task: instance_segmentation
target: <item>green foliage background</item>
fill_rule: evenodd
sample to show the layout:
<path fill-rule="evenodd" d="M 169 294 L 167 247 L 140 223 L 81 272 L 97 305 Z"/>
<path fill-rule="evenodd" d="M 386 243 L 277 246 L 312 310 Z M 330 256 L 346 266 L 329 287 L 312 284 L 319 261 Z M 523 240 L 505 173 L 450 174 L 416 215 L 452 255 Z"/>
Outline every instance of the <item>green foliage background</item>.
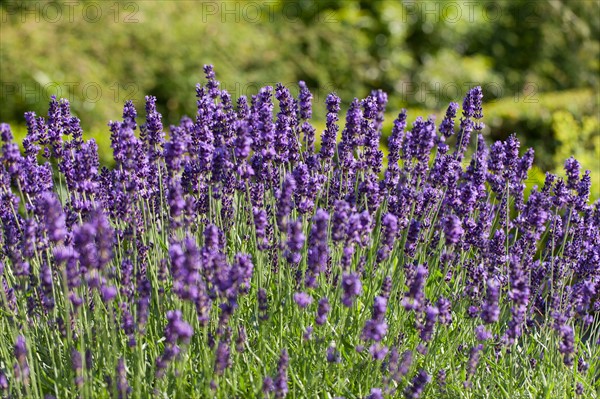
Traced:
<path fill-rule="evenodd" d="M 99 142 L 104 162 L 109 162 L 107 121 L 119 118 L 123 102 L 132 98 L 142 116 L 144 95 L 156 95 L 167 125 L 178 121 L 181 116 L 195 114 L 194 84 L 203 80 L 201 65 L 213 63 L 223 86 L 235 96 L 254 94 L 260 86 L 280 81 L 297 91 L 297 81 L 305 80 L 315 95 L 317 120 L 324 118 L 324 99 L 331 90 L 338 93 L 346 105 L 355 97 L 363 97 L 376 87 L 385 90 L 390 96 L 388 127 L 400 107 L 408 107 L 410 119 L 431 113 L 440 115 L 449 101 L 459 101 L 470 86 L 482 85 L 487 103 L 483 110 L 489 139 L 503 139 L 515 131 L 526 146 L 535 146 L 537 166 L 542 170 L 559 170 L 565 158 L 574 153 L 593 174 L 595 198 L 600 195 L 599 79 L 600 63 L 600 3 L 596 1 L 534 1 L 516 0 L 475 2 L 399 1 L 211 1 L 205 2 L 156 0 L 104 2 L 81 0 L 69 10 L 68 3 L 42 0 L 29 2 L 1 1 L 0 56 L 0 120 L 23 126 L 23 113 L 31 109 L 44 116 L 50 94 L 70 98 L 75 113 L 82 119 L 84 130 Z"/>

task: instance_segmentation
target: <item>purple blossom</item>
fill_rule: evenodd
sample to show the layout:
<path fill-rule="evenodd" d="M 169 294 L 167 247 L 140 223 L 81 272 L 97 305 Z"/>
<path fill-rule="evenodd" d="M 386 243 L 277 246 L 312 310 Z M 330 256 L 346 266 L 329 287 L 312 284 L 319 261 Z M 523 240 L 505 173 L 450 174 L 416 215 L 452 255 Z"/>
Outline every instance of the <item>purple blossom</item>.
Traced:
<path fill-rule="evenodd" d="M 417 373 L 413 378 L 410 385 L 406 387 L 405 393 L 406 397 L 411 399 L 415 399 L 420 398 L 424 390 L 426 385 L 430 382 L 431 378 L 424 369 L 420 369 Z"/>
<path fill-rule="evenodd" d="M 446 384 L 446 376 L 447 378 L 446 370 L 444 369 L 440 369 L 437 374 L 437 380 L 439 385 L 442 389 L 445 388 Z"/>
<path fill-rule="evenodd" d="M 226 369 L 230 366 L 231 362 L 230 357 L 230 348 L 228 340 L 223 340 L 219 342 L 216 352 L 214 370 L 215 374 L 222 375 Z"/>
<path fill-rule="evenodd" d="M 405 250 L 408 256 L 413 257 L 415 254 L 417 246 L 417 242 L 419 238 L 421 228 L 421 224 L 418 220 L 413 219 L 410 224 L 407 235 L 405 246 Z"/>
<path fill-rule="evenodd" d="M 451 305 L 452 305 L 450 301 L 444 297 L 440 297 L 436 303 L 436 307 L 438 310 L 438 320 L 441 325 L 448 325 L 452 323 L 452 318 Z"/>
<path fill-rule="evenodd" d="M 374 360 L 376 361 L 380 361 L 384 360 L 389 350 L 387 346 L 383 345 L 380 343 L 373 343 L 369 348 L 369 352 Z"/>
<path fill-rule="evenodd" d="M 317 315 L 315 321 L 317 325 L 322 325 L 326 323 L 327 319 L 327 317 L 331 309 L 331 307 L 329 304 L 328 299 L 325 297 L 319 300 L 317 311 Z"/>
<path fill-rule="evenodd" d="M 125 366 L 125 362 L 123 358 L 119 358 L 116 369 L 117 385 L 117 390 L 119 394 L 119 399 L 126 399 L 132 391 L 132 389 L 128 384 L 126 367 Z"/>
<path fill-rule="evenodd" d="M 406 310 L 417 310 L 421 309 L 424 305 L 425 297 L 423 291 L 428 272 L 427 268 L 423 265 L 418 265 L 415 272 L 414 276 L 410 283 L 408 292 L 405 295 L 402 304 Z"/>
<path fill-rule="evenodd" d="M 83 372 L 83 363 L 81 353 L 77 349 L 73 348 L 71 350 L 70 357 L 72 368 L 75 374 L 75 384 L 78 388 L 82 387 L 84 383 Z"/>
<path fill-rule="evenodd" d="M 341 361 L 341 356 L 335 345 L 336 344 L 333 344 L 329 346 L 327 350 L 326 357 L 328 363 L 340 363 Z"/>
<path fill-rule="evenodd" d="M 561 340 L 559 343 L 559 351 L 563 356 L 563 360 L 565 365 L 569 367 L 573 365 L 573 355 L 575 351 L 574 346 L 574 331 L 572 327 L 568 325 L 564 324 L 560 326 L 559 325 L 558 330 Z"/>
<path fill-rule="evenodd" d="M 156 161 L 162 152 L 164 147 L 165 135 L 163 131 L 162 118 L 161 114 L 157 112 L 156 105 L 156 97 L 152 96 L 145 96 L 146 104 L 145 108 L 146 112 L 146 122 L 140 129 L 148 147 L 150 161 L 152 162 Z"/>
<path fill-rule="evenodd" d="M 571 157 L 565 161 L 564 167 L 567 177 L 567 187 L 570 189 L 576 189 L 579 179 L 581 171 L 580 170 L 580 164 L 575 158 Z"/>
<path fill-rule="evenodd" d="M 287 350 L 283 348 L 279 359 L 276 377 L 274 381 L 274 389 L 276 398 L 283 398 L 287 395 L 288 391 L 287 371 L 289 363 L 289 356 Z"/>
<path fill-rule="evenodd" d="M 294 294 L 293 298 L 297 305 L 301 308 L 305 308 L 309 306 L 312 302 L 312 297 L 306 293 L 304 292 L 298 292 Z"/>
<path fill-rule="evenodd" d="M 306 341 L 310 341 L 312 337 L 312 334 L 314 330 L 312 326 L 308 326 L 305 330 L 303 334 L 303 339 Z"/>
<path fill-rule="evenodd" d="M 17 338 L 14 348 L 14 354 L 16 361 L 14 365 L 14 369 L 16 378 L 26 384 L 29 378 L 30 373 L 29 362 L 28 364 L 27 353 L 28 353 L 26 343 L 25 337 L 20 334 Z"/>
<path fill-rule="evenodd" d="M 346 307 L 350 307 L 354 304 L 354 299 L 362 294 L 362 284 L 359 275 L 356 273 L 345 273 L 342 277 L 342 283 L 343 293 L 342 302 Z"/>
<path fill-rule="evenodd" d="M 399 167 L 398 163 L 400 159 L 400 154 L 402 147 L 405 134 L 407 112 L 403 108 L 398 116 L 394 121 L 392 132 L 388 141 L 388 148 L 389 152 L 388 157 L 388 168 L 385 174 L 384 185 L 389 189 L 393 189 L 397 185 L 399 178 Z"/>
<path fill-rule="evenodd" d="M 448 107 L 444 118 L 442 122 L 439 127 L 439 130 L 443 137 L 446 139 L 450 137 L 454 134 L 454 121 L 459 106 L 456 102 L 451 102 Z"/>
<path fill-rule="evenodd" d="M 460 219 L 455 215 L 451 215 L 443 220 L 443 228 L 447 243 L 451 245 L 451 244 L 455 244 L 459 242 L 464 232 Z"/>
<path fill-rule="evenodd" d="M 183 320 L 181 310 L 167 311 L 167 318 L 168 322 L 165 328 L 164 334 L 166 341 L 163 353 L 156 361 L 156 373 L 158 377 L 161 377 L 169 363 L 177 358 L 181 350 L 179 346 L 180 343 L 189 343 L 190 340 L 194 332 L 192 326 Z"/>
<path fill-rule="evenodd" d="M 482 325 L 476 327 L 475 331 L 476 337 L 478 341 L 484 341 L 488 340 L 492 338 L 492 334 Z"/>
<path fill-rule="evenodd" d="M 421 328 L 420 336 L 423 341 L 427 342 L 431 341 L 436 320 L 440 311 L 434 306 L 427 306 L 425 313 L 425 322 L 422 329 Z"/>
<path fill-rule="evenodd" d="M 483 345 L 479 344 L 471 349 L 469 356 L 469 359 L 467 365 L 467 380 L 466 385 L 469 387 L 470 379 L 475 373 L 478 364 L 480 359 L 481 352 L 483 349 Z"/>
<path fill-rule="evenodd" d="M 328 95 L 326 102 L 327 109 L 326 124 L 326 128 L 322 136 L 322 141 L 321 145 L 320 156 L 324 161 L 329 162 L 334 155 L 336 138 L 339 127 L 337 123 L 339 119 L 338 114 L 340 110 L 340 98 L 333 93 Z"/>
<path fill-rule="evenodd" d="M 262 209 L 253 208 L 253 215 L 255 227 L 256 237 L 258 249 L 266 249 L 269 243 L 267 235 L 268 222 L 266 210 Z"/>
<path fill-rule="evenodd" d="M 329 256 L 328 234 L 329 214 L 324 210 L 318 209 L 314 217 L 309 238 L 307 261 L 307 270 L 305 278 L 306 287 L 313 288 L 317 286 L 316 279 L 320 273 L 324 272 L 326 268 Z"/>
<path fill-rule="evenodd" d="M 306 120 L 310 119 L 312 116 L 312 99 L 313 97 L 304 81 L 299 81 L 299 89 L 300 87 L 299 98 L 300 118 Z"/>
<path fill-rule="evenodd" d="M 490 278 L 487 282 L 487 287 L 486 300 L 482 306 L 482 310 L 481 317 L 484 322 L 488 324 L 492 323 L 497 322 L 499 318 L 500 312 L 498 305 L 499 297 L 499 291 L 500 285 L 496 278 Z"/>
<path fill-rule="evenodd" d="M 63 209 L 58 199 L 53 193 L 45 192 L 38 197 L 37 212 L 44 220 L 48 236 L 51 241 L 57 243 L 62 241 L 67 237 L 66 218 Z"/>
<path fill-rule="evenodd" d="M 387 332 L 388 326 L 385 320 L 385 315 L 387 308 L 387 299 L 378 295 L 374 301 L 372 318 L 367 321 L 363 329 L 361 338 L 364 340 L 372 340 L 376 342 L 381 341 Z"/>
<path fill-rule="evenodd" d="M 173 243 L 169 249 L 169 254 L 171 261 L 171 267 L 173 278 L 173 291 L 182 299 L 194 302 L 200 299 L 206 289 L 200 274 L 200 269 L 201 255 L 194 239 L 189 237 L 182 243 Z"/>
<path fill-rule="evenodd" d="M 401 360 L 395 373 L 396 375 L 394 379 L 398 381 L 400 378 L 407 375 L 412 364 L 413 358 L 413 354 L 409 349 L 402 354 Z"/>
<path fill-rule="evenodd" d="M 0 390 L 4 393 L 8 390 L 9 384 L 8 385 L 8 380 L 5 373 L 1 370 L 0 371 Z"/>
<path fill-rule="evenodd" d="M 390 213 L 386 213 L 382 219 L 382 232 L 381 247 L 378 251 L 377 256 L 378 263 L 388 258 L 391 251 L 394 245 L 398 231 L 398 220 L 396 216 Z"/>
<path fill-rule="evenodd" d="M 510 282 L 511 288 L 509 292 L 509 297 L 512 301 L 513 305 L 511 309 L 512 318 L 509 322 L 507 334 L 510 343 L 511 342 L 522 335 L 522 326 L 525 320 L 530 293 L 529 280 L 523 265 L 516 255 L 512 254 L 510 258 Z"/>
<path fill-rule="evenodd" d="M 278 199 L 277 208 L 277 220 L 278 226 L 282 231 L 286 231 L 287 222 L 287 218 L 293 208 L 293 194 L 296 188 L 296 183 L 292 173 L 288 173 L 285 177 Z"/>
<path fill-rule="evenodd" d="M 289 263 L 293 265 L 297 265 L 301 261 L 302 257 L 302 253 L 301 252 L 304 247 L 305 242 L 306 238 L 303 232 L 302 220 L 291 222 L 288 225 L 288 236 L 287 245 L 286 258 Z"/>
<path fill-rule="evenodd" d="M 351 211 L 351 207 L 349 203 L 343 200 L 337 200 L 334 205 L 334 210 L 332 218 L 332 240 L 335 242 L 340 242 L 345 240 L 347 236 L 348 224 L 348 219 L 350 215 Z"/>
<path fill-rule="evenodd" d="M 268 299 L 267 292 L 262 288 L 261 287 L 258 291 L 257 295 L 259 312 L 259 318 L 264 321 L 268 320 L 269 317 L 268 312 Z"/>

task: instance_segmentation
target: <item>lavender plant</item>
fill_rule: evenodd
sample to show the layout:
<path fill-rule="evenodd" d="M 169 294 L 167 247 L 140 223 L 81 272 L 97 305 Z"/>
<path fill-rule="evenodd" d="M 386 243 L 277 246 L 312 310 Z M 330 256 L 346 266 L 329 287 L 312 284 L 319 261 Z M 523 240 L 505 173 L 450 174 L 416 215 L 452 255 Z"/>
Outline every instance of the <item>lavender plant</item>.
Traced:
<path fill-rule="evenodd" d="M 0 277 L 0 390 L 2 397 L 19 398 L 261 397 L 438 398 L 597 397 L 600 383 L 600 203 L 589 204 L 591 177 L 573 158 L 566 160 L 567 181 L 552 174 L 525 199 L 524 184 L 533 161 L 533 149 L 522 153 L 516 135 L 488 147 L 482 135 L 482 93 L 479 86 L 470 90 L 463 101 L 461 118 L 454 124 L 459 106 L 453 102 L 438 127 L 433 119 L 418 118 L 409 130 L 403 110 L 394 122 L 385 169 L 380 140 L 387 96 L 379 90 L 352 102 L 341 127 L 340 100 L 334 93 L 327 98 L 327 120 L 319 148 L 315 144 L 311 93 L 303 82 L 298 99 L 283 85 L 262 88 L 256 96 L 236 100 L 219 87 L 212 66 L 204 67 L 207 83 L 196 87 L 197 115 L 165 130 L 153 97 L 146 97 L 146 121 L 141 121 L 131 101 L 125 105 L 122 120 L 109 123 L 115 167 L 100 167 L 95 141 L 84 141 L 78 119 L 70 113 L 68 101 L 52 98 L 47 119 L 27 112 L 28 133 L 20 150 L 7 124 L 1 124 L 0 211 L 1 228 Z"/>

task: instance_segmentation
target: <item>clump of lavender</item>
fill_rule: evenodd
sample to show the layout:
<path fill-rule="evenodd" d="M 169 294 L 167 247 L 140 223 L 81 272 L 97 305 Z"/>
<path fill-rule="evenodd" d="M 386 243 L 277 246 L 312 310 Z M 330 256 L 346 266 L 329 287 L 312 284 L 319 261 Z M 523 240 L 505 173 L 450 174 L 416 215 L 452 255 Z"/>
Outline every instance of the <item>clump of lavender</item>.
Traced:
<path fill-rule="evenodd" d="M 169 126 L 158 111 L 160 99 L 148 95 L 141 114 L 129 100 L 118 120 L 108 123 L 114 163 L 100 166 L 97 143 L 86 138 L 67 100 L 50 99 L 48 117 L 25 114 L 27 133 L 20 146 L 8 125 L 0 123 L 0 335 L 0 397 L 115 397 L 351 397 L 418 397 L 527 395 L 549 391 L 548 380 L 555 396 L 588 394 L 595 383 L 593 360 L 600 356 L 598 320 L 600 284 L 600 203 L 588 200 L 594 176 L 573 158 L 567 159 L 563 176 L 548 174 L 543 186 L 526 188 L 535 150 L 522 149 L 516 134 L 488 146 L 483 135 L 483 92 L 478 86 L 469 90 L 461 105 L 452 102 L 438 126 L 433 117 L 410 119 L 405 109 L 398 113 L 387 141 L 388 157 L 383 157 L 387 95 L 380 90 L 345 103 L 333 93 L 324 100 L 327 113 L 320 141 L 313 118 L 313 95 L 308 83 L 300 82 L 297 93 L 282 84 L 261 88 L 253 95 L 234 99 L 221 85 L 212 66 L 204 66 L 206 82 L 196 87 L 196 113 Z M 502 370 L 520 369 L 519 378 Z M 544 373 L 545 381 L 527 372 Z"/>

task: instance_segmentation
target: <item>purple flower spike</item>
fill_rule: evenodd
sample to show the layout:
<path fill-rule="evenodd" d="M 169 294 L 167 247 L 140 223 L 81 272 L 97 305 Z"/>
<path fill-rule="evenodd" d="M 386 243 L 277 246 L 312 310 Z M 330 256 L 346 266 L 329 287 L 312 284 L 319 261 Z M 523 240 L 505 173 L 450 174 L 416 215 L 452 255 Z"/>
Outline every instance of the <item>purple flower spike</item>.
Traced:
<path fill-rule="evenodd" d="M 448 107 L 444 118 L 442 122 L 439 127 L 439 130 L 443 137 L 446 139 L 450 137 L 454 134 L 454 119 L 456 115 L 459 105 L 455 102 L 451 102 Z"/>
<path fill-rule="evenodd" d="M 309 238 L 307 261 L 307 272 L 305 278 L 305 285 L 310 288 L 315 288 L 317 285 L 316 279 L 320 273 L 325 272 L 329 258 L 328 231 L 329 219 L 329 215 L 325 210 L 319 209 L 314 217 Z"/>
<path fill-rule="evenodd" d="M 315 321 L 317 325 L 322 325 L 326 323 L 327 319 L 327 317 L 331 309 L 331 307 L 329 304 L 328 300 L 325 296 L 324 298 L 320 299 L 318 305 L 316 320 Z"/>
<path fill-rule="evenodd" d="M 398 219 L 394 214 L 388 213 L 383 216 L 382 222 L 382 227 L 383 227 L 381 239 L 381 247 L 377 254 L 377 261 L 380 262 L 387 259 L 393 248 L 396 238 L 398 231 Z"/>
<path fill-rule="evenodd" d="M 130 393 L 132 392 L 132 388 L 128 385 L 127 374 L 124 358 L 120 358 L 117 364 L 116 370 L 117 380 L 117 390 L 119 394 L 119 399 L 124 399 L 128 398 Z"/>
<path fill-rule="evenodd" d="M 362 295 L 362 284 L 359 275 L 355 273 L 345 273 L 342 278 L 342 284 L 343 292 L 342 303 L 347 307 L 352 307 L 355 297 Z"/>
<path fill-rule="evenodd" d="M 425 281 L 427 277 L 428 271 L 426 267 L 422 265 L 419 265 L 416 270 L 414 277 L 410 283 L 409 290 L 402 301 L 402 305 L 408 310 L 418 310 L 422 308 L 424 304 L 425 297 L 423 292 Z"/>
<path fill-rule="evenodd" d="M 368 399 L 382 399 L 384 398 L 382 389 L 378 388 L 372 388 L 370 394 L 365 398 Z"/>
<path fill-rule="evenodd" d="M 276 377 L 274 381 L 274 385 L 275 397 L 279 399 L 283 398 L 287 395 L 288 391 L 287 369 L 289 362 L 289 356 L 287 350 L 283 349 L 280 356 Z"/>
<path fill-rule="evenodd" d="M 335 146 L 337 134 L 339 127 L 337 123 L 339 119 L 338 114 L 340 110 L 340 98 L 333 93 L 328 95 L 326 102 L 328 112 L 326 118 L 326 128 L 322 136 L 322 140 L 320 154 L 321 159 L 329 163 L 335 154 Z"/>
<path fill-rule="evenodd" d="M 423 341 L 427 342 L 431 341 L 434 330 L 435 323 L 439 313 L 438 309 L 434 306 L 428 306 L 425 311 L 425 323 L 421 331 L 420 336 Z"/>
<path fill-rule="evenodd" d="M 299 85 L 300 89 L 299 98 L 300 118 L 306 120 L 311 119 L 312 115 L 312 99 L 313 97 L 305 82 L 303 81 L 299 81 Z"/>
<path fill-rule="evenodd" d="M 484 341 L 488 340 L 492 338 L 492 334 L 482 325 L 476 327 L 475 331 L 477 340 L 480 341 Z"/>
<path fill-rule="evenodd" d="M 27 357 L 27 348 L 26 344 L 25 337 L 20 334 L 17 338 L 14 348 L 14 355 L 17 361 L 14 367 L 15 374 L 16 378 L 26 384 L 29 378 L 30 371 L 28 362 Z"/>
<path fill-rule="evenodd" d="M 487 281 L 487 293 L 486 300 L 482 307 L 481 319 L 488 324 L 496 322 L 499 320 L 500 310 L 498 306 L 499 295 L 499 291 L 500 285 L 497 279 L 492 278 Z"/>
<path fill-rule="evenodd" d="M 436 305 L 439 312 L 438 315 L 438 320 L 441 325 L 448 325 L 452 323 L 451 302 L 447 299 L 443 297 L 440 297 Z"/>
<path fill-rule="evenodd" d="M 298 292 L 293 295 L 293 298 L 296 303 L 299 307 L 304 309 L 305 308 L 309 306 L 312 302 L 312 297 L 306 293 L 304 292 Z"/>
<path fill-rule="evenodd" d="M 291 264 L 295 265 L 299 264 L 302 258 L 302 254 L 301 252 L 305 244 L 306 238 L 303 232 L 303 228 L 301 220 L 296 221 L 288 223 L 288 236 L 286 256 L 287 261 Z"/>
<path fill-rule="evenodd" d="M 56 243 L 64 240 L 67 236 L 66 221 L 66 217 L 63 211 L 63 208 L 55 194 L 49 192 L 45 192 L 39 196 L 36 212 L 42 217 L 45 222 L 48 236 L 51 241 Z"/>
<path fill-rule="evenodd" d="M 421 369 L 415 376 L 411 381 L 411 385 L 407 386 L 405 393 L 406 397 L 410 399 L 416 399 L 420 398 L 424 390 L 426 385 L 430 382 L 431 378 L 426 371 Z"/>
<path fill-rule="evenodd" d="M 459 242 L 464 232 L 460 219 L 456 215 L 452 215 L 448 217 L 443 221 L 443 228 L 447 243 L 450 244 L 455 244 Z"/>
<path fill-rule="evenodd" d="M 182 312 L 178 310 L 167 312 L 167 318 L 168 322 L 164 333 L 166 341 L 164 352 L 156 361 L 156 373 L 158 377 L 162 377 L 166 368 L 170 362 L 176 359 L 181 350 L 178 344 L 181 343 L 189 343 L 194 331 L 192 326 L 190 325 L 182 319 Z"/>

